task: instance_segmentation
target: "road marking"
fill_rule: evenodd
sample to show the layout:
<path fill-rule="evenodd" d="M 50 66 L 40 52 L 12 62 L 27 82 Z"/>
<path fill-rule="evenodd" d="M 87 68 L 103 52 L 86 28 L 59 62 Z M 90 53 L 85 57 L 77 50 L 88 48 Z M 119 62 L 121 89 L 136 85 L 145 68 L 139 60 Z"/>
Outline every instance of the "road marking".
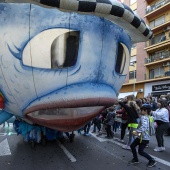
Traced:
<path fill-rule="evenodd" d="M 0 143 L 0 156 L 12 155 L 11 154 L 11 153 L 7 139 L 6 139 Z"/>
<path fill-rule="evenodd" d="M 62 145 L 58 140 L 57 143 L 60 147 L 62 149 L 63 149 L 64 152 L 70 160 L 72 162 L 76 162 L 77 161 L 73 155 Z"/>
<path fill-rule="evenodd" d="M 6 133 L 0 133 L 0 136 L 6 136 L 8 134 Z"/>
<path fill-rule="evenodd" d="M 124 144 L 123 144 L 119 142 L 115 141 L 112 139 L 111 140 L 106 138 L 101 137 L 97 137 L 96 134 L 92 133 L 90 134 L 101 142 L 105 142 L 108 141 L 116 144 L 122 147 Z M 117 140 L 119 138 L 115 138 L 115 137 L 113 138 Z"/>
<path fill-rule="evenodd" d="M 150 156 L 153 157 L 156 161 L 168 166 L 170 166 L 170 162 L 164 160 L 159 158 L 152 155 Z"/>
<path fill-rule="evenodd" d="M 10 132 L 9 131 L 8 136 L 12 135 L 16 135 L 18 134 L 14 132 Z"/>
<path fill-rule="evenodd" d="M 121 143 L 113 140 L 114 139 L 108 139 L 101 137 L 97 137 L 96 134 L 91 133 L 92 136 L 101 142 L 105 142 L 108 141 L 118 145 L 122 147 L 123 146 L 125 145 Z M 159 158 L 152 155 L 150 156 L 152 157 L 158 162 L 163 164 L 167 166 L 170 166 L 170 162 L 164 160 Z M 117 140 L 119 138 L 115 138 L 115 137 L 113 138 Z"/>
<path fill-rule="evenodd" d="M 9 135 L 7 136 L 13 135 L 17 135 L 17 133 L 13 132 L 10 132 L 6 133 L 0 133 L 0 136 L 4 136 Z"/>

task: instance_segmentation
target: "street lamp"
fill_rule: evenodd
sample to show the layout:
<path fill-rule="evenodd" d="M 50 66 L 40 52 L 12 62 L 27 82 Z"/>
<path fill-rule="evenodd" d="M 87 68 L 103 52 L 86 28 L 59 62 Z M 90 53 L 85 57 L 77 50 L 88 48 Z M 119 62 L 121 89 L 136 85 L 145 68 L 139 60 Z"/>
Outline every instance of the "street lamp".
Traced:
<path fill-rule="evenodd" d="M 134 72 L 133 77 L 133 81 L 134 79 L 133 86 L 133 94 L 135 97 L 135 70 L 133 70 L 133 74 Z M 135 67 L 134 62 L 130 62 L 130 66 L 131 66 Z"/>

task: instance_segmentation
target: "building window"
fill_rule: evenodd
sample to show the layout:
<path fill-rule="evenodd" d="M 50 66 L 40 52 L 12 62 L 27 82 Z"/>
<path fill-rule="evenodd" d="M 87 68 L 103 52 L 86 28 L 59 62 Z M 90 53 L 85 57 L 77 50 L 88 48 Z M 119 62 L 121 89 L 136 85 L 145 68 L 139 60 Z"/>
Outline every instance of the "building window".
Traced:
<path fill-rule="evenodd" d="M 135 79 L 136 77 L 136 70 L 132 70 L 134 71 L 130 71 L 129 74 L 129 79 Z"/>
<path fill-rule="evenodd" d="M 166 40 L 166 38 L 165 33 L 161 33 L 156 35 L 150 40 L 150 45 L 156 44 L 162 42 Z"/>
<path fill-rule="evenodd" d="M 135 64 L 136 62 L 136 56 L 131 56 L 130 63 L 131 63 Z"/>
<path fill-rule="evenodd" d="M 160 77 L 164 75 L 164 68 L 162 67 L 157 67 L 155 68 L 154 69 L 154 78 Z"/>
<path fill-rule="evenodd" d="M 134 4 L 134 3 L 138 1 L 136 0 L 130 0 L 130 5 Z"/>
<path fill-rule="evenodd" d="M 162 24 L 165 22 L 165 15 L 164 15 L 160 17 L 154 20 L 152 20 L 149 24 L 151 29 L 152 28 L 153 28 Z"/>
<path fill-rule="evenodd" d="M 150 69 L 152 70 L 149 70 L 149 79 L 153 79 L 154 77 L 154 69 Z"/>

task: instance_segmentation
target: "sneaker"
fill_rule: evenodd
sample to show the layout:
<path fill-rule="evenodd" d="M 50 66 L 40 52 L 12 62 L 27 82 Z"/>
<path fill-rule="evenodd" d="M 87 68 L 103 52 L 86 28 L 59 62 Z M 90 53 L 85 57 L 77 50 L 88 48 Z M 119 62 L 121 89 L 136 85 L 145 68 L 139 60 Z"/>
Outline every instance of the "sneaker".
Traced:
<path fill-rule="evenodd" d="M 165 147 L 162 147 L 162 151 L 165 151 Z"/>
<path fill-rule="evenodd" d="M 157 147 L 154 149 L 153 150 L 157 152 L 160 152 L 165 151 L 161 148 L 163 147 Z"/>
<path fill-rule="evenodd" d="M 124 140 L 118 139 L 118 142 L 122 142 L 123 144 Z"/>
<path fill-rule="evenodd" d="M 110 139 L 114 138 L 112 137 L 114 136 L 105 136 L 105 138 Z"/>
<path fill-rule="evenodd" d="M 122 147 L 122 148 L 127 150 L 131 150 L 131 149 L 129 145 L 125 145 L 123 146 Z"/>
<path fill-rule="evenodd" d="M 150 145 L 146 144 L 146 148 L 150 147 L 148 146 Z"/>
<path fill-rule="evenodd" d="M 150 160 L 147 166 L 148 167 L 150 168 L 156 165 L 157 162 L 155 160 L 151 160 L 151 162 Z"/>
<path fill-rule="evenodd" d="M 88 133 L 86 133 L 85 136 L 90 136 L 90 134 Z"/>
<path fill-rule="evenodd" d="M 102 135 L 102 133 L 100 133 L 96 135 L 98 137 Z"/>
<path fill-rule="evenodd" d="M 138 164 L 140 162 L 138 160 L 133 158 L 132 160 L 127 163 L 131 164 Z"/>

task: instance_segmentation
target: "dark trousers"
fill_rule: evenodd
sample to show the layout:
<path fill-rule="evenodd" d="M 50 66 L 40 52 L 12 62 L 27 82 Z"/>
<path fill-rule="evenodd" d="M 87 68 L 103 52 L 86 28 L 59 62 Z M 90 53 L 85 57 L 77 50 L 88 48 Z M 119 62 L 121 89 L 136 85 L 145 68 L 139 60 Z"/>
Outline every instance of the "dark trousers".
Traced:
<path fill-rule="evenodd" d="M 121 123 L 120 122 L 114 121 L 113 126 L 113 132 L 116 132 L 118 127 L 119 129 L 121 125 Z"/>
<path fill-rule="evenodd" d="M 113 137 L 113 132 L 111 130 L 111 125 L 107 125 L 105 129 L 107 133 L 108 138 L 109 137 Z"/>
<path fill-rule="evenodd" d="M 136 138 L 132 143 L 130 146 L 132 151 L 133 156 L 135 160 L 138 160 L 138 158 L 136 150 L 136 146 L 139 145 L 138 149 L 138 153 L 142 156 L 148 159 L 149 161 L 153 159 L 150 155 L 145 152 L 144 151 L 144 150 L 146 146 L 147 143 L 148 145 L 149 141 L 147 140 L 142 140 L 142 141 L 141 143 L 139 138 Z"/>
<path fill-rule="evenodd" d="M 91 126 L 91 122 L 88 122 L 84 127 L 84 133 L 87 134 L 88 134 Z"/>
<path fill-rule="evenodd" d="M 158 147 L 164 147 L 164 141 L 163 137 L 164 133 L 168 128 L 169 127 L 169 123 L 165 123 L 160 125 L 156 128 L 156 137 L 158 145 Z"/>
<path fill-rule="evenodd" d="M 93 132 L 96 132 L 96 126 L 99 132 L 101 129 L 101 123 L 97 123 L 99 124 L 94 124 L 94 127 Z"/>
<path fill-rule="evenodd" d="M 128 123 L 122 123 L 121 126 L 121 140 L 123 140 L 125 135 L 126 129 L 128 125 Z"/>

